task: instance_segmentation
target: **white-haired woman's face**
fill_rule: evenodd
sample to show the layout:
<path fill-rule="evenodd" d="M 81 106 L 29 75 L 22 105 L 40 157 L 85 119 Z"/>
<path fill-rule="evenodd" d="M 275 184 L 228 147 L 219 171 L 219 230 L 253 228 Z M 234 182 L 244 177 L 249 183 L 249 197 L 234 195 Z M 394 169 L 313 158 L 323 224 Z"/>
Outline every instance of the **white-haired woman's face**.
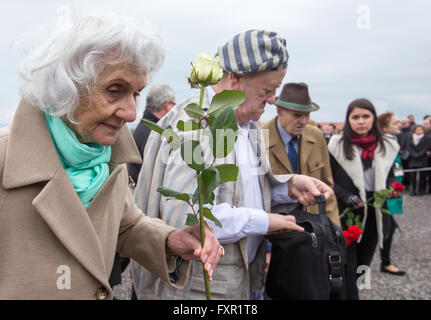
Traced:
<path fill-rule="evenodd" d="M 106 68 L 99 76 L 96 81 L 91 87 L 88 94 L 81 95 L 80 99 L 80 103 L 74 114 L 74 119 L 78 124 L 68 123 L 68 125 L 77 135 L 79 140 L 84 143 L 97 143 L 108 146 L 115 143 L 119 135 L 120 130 L 126 122 L 133 122 L 136 118 L 137 97 L 146 84 L 146 77 L 145 73 L 138 74 L 125 65 L 119 65 Z"/>

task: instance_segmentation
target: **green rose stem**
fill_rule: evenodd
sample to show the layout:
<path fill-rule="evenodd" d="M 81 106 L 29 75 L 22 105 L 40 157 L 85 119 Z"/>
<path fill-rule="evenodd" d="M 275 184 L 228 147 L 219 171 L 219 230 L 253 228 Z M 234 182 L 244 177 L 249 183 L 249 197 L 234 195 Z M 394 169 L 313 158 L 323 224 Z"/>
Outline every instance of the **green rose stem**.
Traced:
<path fill-rule="evenodd" d="M 199 106 L 202 110 L 204 96 L 205 90 L 206 85 L 205 87 L 205 85 L 201 85 L 200 96 Z"/>
<path fill-rule="evenodd" d="M 204 227 L 205 227 L 204 221 L 203 210 L 202 185 L 202 178 L 201 173 L 199 170 L 197 175 L 198 187 L 199 210 L 200 235 L 201 233 L 201 245 L 203 249 L 205 240 L 205 231 Z M 203 269 L 205 288 L 207 300 L 211 300 L 210 286 L 208 274 L 203 265 Z M 201 84 L 199 107 L 202 109 L 205 90 L 205 85 Z M 198 130 L 198 141 L 200 141 L 200 130 Z"/>
<path fill-rule="evenodd" d="M 199 221 L 200 225 L 201 241 L 201 245 L 203 249 L 205 241 L 205 236 L 203 211 L 203 207 L 202 190 L 202 178 L 200 173 L 199 171 L 198 178 L 198 182 L 199 204 Z M 204 280 L 205 284 L 205 288 L 207 300 L 211 300 L 211 298 L 210 287 L 208 274 L 203 265 Z"/>
<path fill-rule="evenodd" d="M 390 189 L 386 189 L 376 192 L 374 192 L 374 196 L 373 196 L 366 200 L 367 207 L 368 206 L 376 208 L 374 209 L 379 209 L 382 213 L 386 214 L 390 214 L 390 213 L 387 209 L 383 208 L 383 205 L 386 200 L 388 196 L 389 192 L 393 191 L 393 188 L 388 188 Z M 339 215 L 340 219 L 347 215 L 347 219 L 346 224 L 348 228 L 352 223 L 356 223 L 362 230 L 362 224 L 359 220 L 358 221 L 359 217 L 355 216 L 354 211 L 355 209 L 351 207 L 346 207 L 342 213 Z"/>
<path fill-rule="evenodd" d="M 186 114 L 199 121 L 178 121 L 176 127 L 181 131 L 197 130 L 197 141 L 192 139 L 192 161 L 190 165 L 186 160 L 185 144 L 170 125 L 164 129 L 156 123 L 145 119 L 141 121 L 149 128 L 166 138 L 172 150 L 176 150 L 181 147 L 181 155 L 186 164 L 196 172 L 197 189 L 193 195 L 176 191 L 161 186 L 156 190 L 168 198 L 172 198 L 186 202 L 190 206 L 193 213 L 187 215 L 186 225 L 193 226 L 199 222 L 202 249 L 205 243 L 205 217 L 215 222 L 216 226 L 222 228 L 221 223 L 212 214 L 209 208 L 203 206 L 207 203 L 213 204 L 215 196 L 213 192 L 218 185 L 231 181 L 237 181 L 238 167 L 232 164 L 226 164 L 215 166 L 216 158 L 224 158 L 232 151 L 233 147 L 224 146 L 221 152 L 217 152 L 217 146 L 224 141 L 213 141 L 217 136 L 214 132 L 220 129 L 231 129 L 236 133 L 238 129 L 236 122 L 234 109 L 245 100 L 245 94 L 238 90 L 225 90 L 215 95 L 210 104 L 208 112 L 202 111 L 205 91 L 206 87 L 219 82 L 223 75 L 223 71 L 218 62 L 218 58 L 213 59 L 205 54 L 200 54 L 193 65 L 188 81 L 192 87 L 200 87 L 199 105 L 193 102 L 183 108 Z M 198 151 L 204 156 L 200 143 L 201 131 L 202 129 L 209 133 L 213 138 L 212 149 L 214 160 L 208 169 L 193 160 L 194 150 L 199 147 Z M 208 271 L 203 268 L 205 288 L 207 300 L 211 299 Z M 194 207 L 199 200 L 199 214 Z M 207 129 L 212 126 L 211 130 Z"/>

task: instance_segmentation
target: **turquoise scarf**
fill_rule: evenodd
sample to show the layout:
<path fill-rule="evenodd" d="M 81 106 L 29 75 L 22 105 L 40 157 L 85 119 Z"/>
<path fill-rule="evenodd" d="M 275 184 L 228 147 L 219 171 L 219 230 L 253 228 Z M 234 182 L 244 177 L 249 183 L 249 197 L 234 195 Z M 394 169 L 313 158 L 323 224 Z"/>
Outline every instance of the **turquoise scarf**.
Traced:
<path fill-rule="evenodd" d="M 99 190 L 104 184 L 109 176 L 109 168 L 108 163 L 111 157 L 111 146 L 103 146 L 97 143 L 83 144 L 78 141 L 76 134 L 65 125 L 61 118 L 51 116 L 45 113 L 45 119 L 56 149 L 62 164 L 66 172 L 84 207 L 87 208 Z"/>

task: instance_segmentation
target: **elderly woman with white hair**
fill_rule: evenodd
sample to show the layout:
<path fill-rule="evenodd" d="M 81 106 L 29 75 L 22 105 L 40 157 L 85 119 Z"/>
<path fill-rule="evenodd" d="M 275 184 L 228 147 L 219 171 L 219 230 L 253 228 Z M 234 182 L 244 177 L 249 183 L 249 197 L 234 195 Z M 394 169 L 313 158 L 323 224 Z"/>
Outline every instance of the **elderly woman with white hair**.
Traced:
<path fill-rule="evenodd" d="M 79 19 L 66 30 L 62 30 L 44 42 L 26 58 L 21 67 L 21 100 L 11 126 L 0 129 L 0 299 L 113 299 L 108 281 L 116 250 L 120 255 L 131 257 L 170 284 L 178 288 L 184 286 L 189 270 L 189 260 L 201 257 L 210 276 L 222 253 L 217 240 L 210 230 L 206 229 L 205 247 L 201 249 L 199 225 L 178 230 L 166 225 L 163 221 L 148 217 L 135 207 L 128 183 L 126 163 L 142 161 L 126 123 L 136 120 L 136 98 L 147 83 L 147 79 L 163 62 L 165 49 L 160 37 L 149 28 L 132 20 L 116 16 L 92 16 Z"/>

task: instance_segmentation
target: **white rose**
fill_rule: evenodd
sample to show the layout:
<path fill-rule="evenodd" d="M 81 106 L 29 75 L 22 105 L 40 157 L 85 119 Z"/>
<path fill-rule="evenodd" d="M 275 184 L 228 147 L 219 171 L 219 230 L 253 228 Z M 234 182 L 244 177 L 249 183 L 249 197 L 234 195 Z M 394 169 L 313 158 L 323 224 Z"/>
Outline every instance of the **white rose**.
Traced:
<path fill-rule="evenodd" d="M 202 53 L 195 59 L 195 63 L 192 64 L 191 73 L 189 80 L 191 84 L 196 84 L 211 85 L 215 84 L 221 80 L 223 74 L 223 70 L 219 64 L 219 57 L 213 58 L 211 56 Z"/>

